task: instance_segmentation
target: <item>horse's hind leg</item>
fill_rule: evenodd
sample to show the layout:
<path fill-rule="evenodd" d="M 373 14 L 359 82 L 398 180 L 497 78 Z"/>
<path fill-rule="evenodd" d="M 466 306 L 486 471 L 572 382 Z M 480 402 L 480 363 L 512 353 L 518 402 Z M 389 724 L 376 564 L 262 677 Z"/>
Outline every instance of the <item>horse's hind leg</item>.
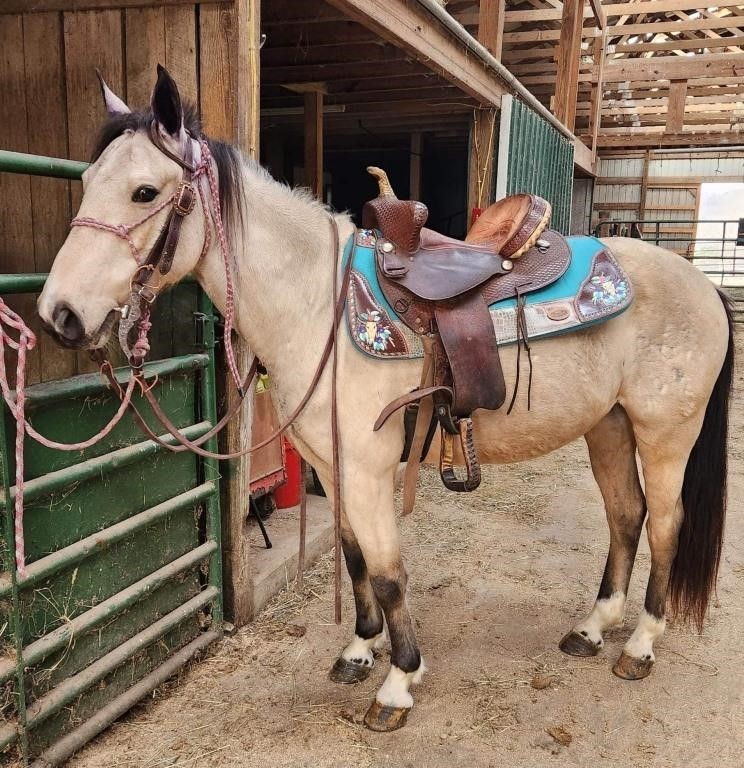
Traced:
<path fill-rule="evenodd" d="M 661 439 L 655 439 L 653 443 L 643 441 L 639 433 L 639 451 L 643 469 L 648 512 L 647 531 L 651 557 L 651 567 L 644 605 L 635 630 L 624 646 L 623 652 L 613 668 L 616 675 L 625 679 L 641 679 L 648 675 L 654 662 L 653 644 L 665 631 L 665 612 L 672 568 L 677 551 L 680 530 L 684 517 L 681 495 L 689 449 L 699 431 L 699 421 L 685 427 L 679 425 L 675 431 L 666 431 Z"/>
<path fill-rule="evenodd" d="M 636 461 L 636 444 L 629 418 L 622 406 L 616 405 L 608 415 L 585 436 L 588 447 L 592 469 L 604 500 L 610 532 L 610 545 L 604 573 L 595 604 L 589 615 L 561 640 L 559 648 L 566 653 L 578 656 L 595 656 L 603 645 L 603 631 L 623 621 L 627 592 L 645 514 L 645 500 L 639 479 Z"/>
<path fill-rule="evenodd" d="M 345 684 L 361 682 L 367 678 L 374 664 L 374 652 L 385 640 L 382 611 L 376 599 L 362 551 L 345 515 L 342 515 L 342 545 L 348 572 L 351 578 L 356 610 L 355 634 L 353 639 L 345 648 L 330 671 L 330 677 L 332 681 Z"/>

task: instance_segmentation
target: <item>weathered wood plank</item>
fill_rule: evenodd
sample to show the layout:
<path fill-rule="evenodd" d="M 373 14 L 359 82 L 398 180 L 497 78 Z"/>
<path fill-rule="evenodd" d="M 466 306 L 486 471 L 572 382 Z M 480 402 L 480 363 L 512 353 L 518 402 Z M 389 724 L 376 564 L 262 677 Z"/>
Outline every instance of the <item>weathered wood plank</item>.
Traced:
<path fill-rule="evenodd" d="M 28 141 L 24 62 L 24 43 L 22 17 L 18 15 L 0 17 L 0 122 L 0 140 L 5 148 L 15 151 L 28 152 Z M 32 225 L 30 177 L 20 174 L 0 173 L 0 271 L 8 273 L 35 272 Z M 33 296 L 13 296 L 8 299 L 9 306 L 21 315 L 34 331 L 38 331 L 38 326 L 33 322 L 35 317 L 35 302 Z M 40 359 L 38 349 L 29 354 L 27 372 L 27 377 L 30 382 L 38 381 L 40 374 Z"/>
<path fill-rule="evenodd" d="M 221 139 L 236 139 L 236 95 L 235 80 L 237 69 L 235 58 L 235 50 L 236 22 L 234 10 L 227 6 L 213 3 L 203 5 L 200 10 L 199 23 L 200 27 L 199 46 L 199 69 L 201 112 L 205 130 L 210 137 Z"/>
<path fill-rule="evenodd" d="M 207 0 L 3 0 L 0 10 L 0 15 L 9 14 L 49 12 L 73 12 L 97 10 L 105 10 L 141 7 L 174 6 L 199 4 Z M 211 3 L 218 3 L 229 4 L 234 0 L 208 0 Z"/>
<path fill-rule="evenodd" d="M 304 147 L 305 183 L 319 199 L 323 200 L 323 107 L 324 97 L 322 91 L 313 91 L 304 93 Z"/>
<path fill-rule="evenodd" d="M 115 10 L 64 13 L 63 17 L 67 103 L 67 120 L 69 139 L 69 155 L 71 159 L 86 160 L 90 158 L 96 135 L 106 116 L 95 69 L 99 68 L 108 84 L 121 98 L 126 98 L 123 54 L 122 23 L 122 11 Z M 77 213 L 82 197 L 82 185 L 76 182 L 72 186 L 72 213 Z M 78 358 L 78 373 L 97 370 L 87 354 L 80 354 Z"/>
<path fill-rule="evenodd" d="M 565 0 L 564 4 L 560 38 L 556 55 L 557 69 L 555 97 L 553 111 L 555 115 L 570 131 L 574 130 L 581 46 L 584 0 Z"/>
<path fill-rule="evenodd" d="M 28 128 L 28 151 L 35 154 L 64 158 L 68 156 L 68 143 L 62 26 L 62 17 L 57 13 L 26 14 L 23 19 L 26 103 Z M 55 255 L 67 236 L 71 216 L 70 183 L 64 180 L 34 176 L 30 178 L 31 192 L 31 208 L 33 220 L 34 270 L 38 272 L 49 272 Z M 40 378 L 44 381 L 65 378 L 75 374 L 77 369 L 75 354 L 61 348 L 46 334 L 42 333 L 39 338 Z"/>
<path fill-rule="evenodd" d="M 258 158 L 260 0 L 237 0 L 235 7 L 230 9 L 216 5 L 203 5 L 200 10 L 199 35 L 201 110 L 206 132 L 211 136 L 237 142 L 247 152 Z M 225 606 L 226 613 L 236 625 L 246 624 L 254 614 L 252 564 L 247 533 L 247 517 L 249 506 L 250 457 L 246 456 L 223 465 L 226 480 L 223 484 L 223 554 Z M 234 451 L 249 445 L 251 438 L 252 398 L 249 393 L 242 408 L 223 433 L 220 444 L 223 450 Z M 245 343 L 236 340 L 235 349 L 239 370 L 246 370 L 251 356 L 250 350 Z M 226 396 L 225 407 L 229 408 L 237 395 L 223 365 L 222 388 Z"/>
<path fill-rule="evenodd" d="M 698 78 L 744 76 L 744 54 L 716 53 L 691 56 L 672 56 L 656 57 L 610 62 L 605 65 L 604 78 L 606 83 L 612 82 L 668 80 Z"/>
<path fill-rule="evenodd" d="M 671 132 L 678 132 L 683 129 L 686 104 L 687 88 L 687 80 L 672 80 L 669 91 L 668 108 L 666 116 L 666 129 Z"/>
<path fill-rule="evenodd" d="M 484 209 L 493 202 L 494 180 L 494 146 L 497 128 L 496 122 L 497 114 L 495 110 L 474 110 L 470 128 L 468 168 L 468 217 L 472 216 L 473 209 Z M 467 224 L 471 224 L 469 218 Z"/>
<path fill-rule="evenodd" d="M 165 34 L 165 65 L 176 80 L 183 100 L 198 106 L 199 102 L 199 94 L 197 70 L 196 13 L 195 6 L 192 4 L 184 7 L 173 6 L 164 8 Z"/>
<path fill-rule="evenodd" d="M 499 106 L 501 95 L 507 91 L 506 86 L 498 81 L 490 70 L 461 45 L 455 42 L 452 35 L 416 4 L 388 3 L 383 0 L 328 0 L 331 5 L 347 14 L 352 18 L 409 53 L 428 67 L 475 98 L 483 105 Z"/>
<path fill-rule="evenodd" d="M 126 60 L 126 102 L 133 108 L 143 108 L 149 105 L 152 91 L 156 78 L 156 64 L 166 65 L 165 24 L 165 12 L 163 7 L 129 9 L 125 10 Z"/>
<path fill-rule="evenodd" d="M 505 13 L 505 0 L 481 0 L 479 9 L 477 39 L 492 53 L 497 60 L 501 61 L 502 57 Z"/>

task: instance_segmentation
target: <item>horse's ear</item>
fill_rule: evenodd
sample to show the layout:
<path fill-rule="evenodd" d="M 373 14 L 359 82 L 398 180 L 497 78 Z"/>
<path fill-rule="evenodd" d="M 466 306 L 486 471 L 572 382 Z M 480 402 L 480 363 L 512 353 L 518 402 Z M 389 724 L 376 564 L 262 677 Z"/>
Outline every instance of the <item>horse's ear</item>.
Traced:
<path fill-rule="evenodd" d="M 158 78 L 152 95 L 151 104 L 153 113 L 157 122 L 167 133 L 175 138 L 179 137 L 183 129 L 184 115 L 180 97 L 176 83 L 164 67 L 157 65 Z"/>
<path fill-rule="evenodd" d="M 107 113 L 111 117 L 115 117 L 131 113 L 131 111 L 128 106 L 117 96 L 113 93 L 104 80 L 100 70 L 96 69 L 96 73 L 98 77 Z"/>

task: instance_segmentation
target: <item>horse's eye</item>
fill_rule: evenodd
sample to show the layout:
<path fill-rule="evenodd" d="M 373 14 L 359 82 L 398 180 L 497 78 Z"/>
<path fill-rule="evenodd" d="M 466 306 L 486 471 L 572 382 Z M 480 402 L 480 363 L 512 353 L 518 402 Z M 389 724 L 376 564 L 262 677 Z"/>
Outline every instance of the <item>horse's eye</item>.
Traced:
<path fill-rule="evenodd" d="M 132 196 L 132 201 L 136 203 L 147 203 L 152 202 L 159 193 L 158 190 L 151 186 L 143 185 L 136 189 Z"/>

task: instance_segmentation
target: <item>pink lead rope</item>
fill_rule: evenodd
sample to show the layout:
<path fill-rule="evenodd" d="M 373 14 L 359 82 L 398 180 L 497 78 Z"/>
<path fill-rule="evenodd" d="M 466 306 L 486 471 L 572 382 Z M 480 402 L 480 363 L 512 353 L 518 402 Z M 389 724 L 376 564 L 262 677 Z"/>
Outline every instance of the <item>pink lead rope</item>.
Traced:
<path fill-rule="evenodd" d="M 117 412 L 108 424 L 94 436 L 82 442 L 76 443 L 62 443 L 48 439 L 36 431 L 25 417 L 25 372 L 27 352 L 34 349 L 37 341 L 35 335 L 24 322 L 21 317 L 7 306 L 0 297 L 0 385 L 3 397 L 16 423 L 15 456 L 16 469 L 15 477 L 14 521 L 15 533 L 15 558 L 18 575 L 22 577 L 26 576 L 23 515 L 24 511 L 24 437 L 25 433 L 47 448 L 66 451 L 84 450 L 98 442 L 108 435 L 119 422 L 129 406 L 136 382 L 135 376 L 130 376 L 129 382 Z M 16 378 L 15 396 L 9 385 L 5 358 L 7 346 L 17 351 Z M 8 327 L 18 333 L 17 342 L 8 332 Z"/>

